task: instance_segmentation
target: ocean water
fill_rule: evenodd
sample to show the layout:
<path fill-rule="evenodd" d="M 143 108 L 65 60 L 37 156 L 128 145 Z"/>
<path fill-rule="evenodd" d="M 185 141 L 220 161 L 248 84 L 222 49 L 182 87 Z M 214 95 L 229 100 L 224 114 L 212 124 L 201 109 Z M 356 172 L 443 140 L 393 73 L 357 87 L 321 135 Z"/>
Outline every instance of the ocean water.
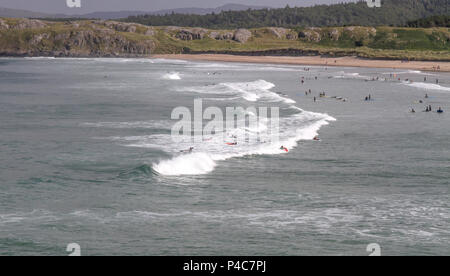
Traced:
<path fill-rule="evenodd" d="M 185 61 L 153 59 L 97 59 L 1 58 L 0 67 L 0 255 L 68 255 L 66 248 L 69 243 L 79 243 L 82 255 L 368 255 L 367 244 L 379 243 L 382 255 L 450 255 L 450 74 L 407 70 L 322 67 L 293 66 Z M 204 109 L 211 106 L 280 107 L 280 142 L 276 144 L 259 141 L 229 146 L 219 137 L 213 136 L 197 143 L 171 140 L 171 127 L 178 121 L 170 119 L 173 108 L 180 106 L 192 107 L 195 99 L 203 99 Z M 238 129 L 229 135 L 256 134 L 254 129 Z M 430 104 L 435 111 L 440 105 L 446 113 L 421 112 Z M 179 153 L 191 146 L 195 148 L 191 154 Z M 289 153 L 279 150 L 281 144 L 289 148 Z M 319 97 L 319 92 L 326 92 L 327 97 Z M 363 100 L 370 93 L 372 101 Z M 312 140 L 318 134 L 322 141 Z M 304 95 L 311 88 L 312 95 Z"/>

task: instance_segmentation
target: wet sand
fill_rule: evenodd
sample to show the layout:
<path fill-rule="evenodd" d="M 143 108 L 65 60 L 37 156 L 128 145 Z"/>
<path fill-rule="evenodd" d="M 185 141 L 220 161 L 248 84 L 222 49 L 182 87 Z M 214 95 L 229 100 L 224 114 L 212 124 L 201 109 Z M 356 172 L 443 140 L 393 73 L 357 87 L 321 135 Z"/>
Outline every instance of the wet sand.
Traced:
<path fill-rule="evenodd" d="M 307 65 L 330 66 L 355 67 L 381 68 L 404 69 L 427 71 L 431 71 L 450 72 L 450 62 L 428 61 L 414 61 L 406 62 L 399 60 L 372 60 L 353 57 L 329 58 L 318 56 L 290 57 L 288 56 L 244 56 L 234 55 L 212 54 L 169 54 L 167 55 L 153 55 L 152 57 L 157 58 L 204 61 L 238 62 L 249 63 L 283 64 L 294 65 Z"/>

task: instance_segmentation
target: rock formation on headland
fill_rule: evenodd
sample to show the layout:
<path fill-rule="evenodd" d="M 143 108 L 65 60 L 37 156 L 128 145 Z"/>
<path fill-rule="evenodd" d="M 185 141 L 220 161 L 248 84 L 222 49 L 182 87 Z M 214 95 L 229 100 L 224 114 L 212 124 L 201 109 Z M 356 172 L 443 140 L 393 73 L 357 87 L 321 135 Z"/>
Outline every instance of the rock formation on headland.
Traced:
<path fill-rule="evenodd" d="M 311 27 L 294 29 L 273 27 L 251 29 L 215 30 L 200 28 L 168 26 L 158 27 L 151 27 L 139 24 L 106 20 L 52 21 L 24 19 L 0 18 L 0 56 L 113 57 L 142 57 L 154 54 L 207 53 L 220 53 L 246 55 L 295 55 L 359 56 L 369 58 L 440 60 L 450 60 L 450 31 L 446 28 L 412 29 L 388 27 L 366 27 L 356 26 L 315 28 Z M 426 41 L 415 41 L 411 44 L 411 39 L 426 38 Z M 423 55 L 423 45 L 427 45 L 427 54 Z M 414 52 L 415 45 L 422 47 Z"/>

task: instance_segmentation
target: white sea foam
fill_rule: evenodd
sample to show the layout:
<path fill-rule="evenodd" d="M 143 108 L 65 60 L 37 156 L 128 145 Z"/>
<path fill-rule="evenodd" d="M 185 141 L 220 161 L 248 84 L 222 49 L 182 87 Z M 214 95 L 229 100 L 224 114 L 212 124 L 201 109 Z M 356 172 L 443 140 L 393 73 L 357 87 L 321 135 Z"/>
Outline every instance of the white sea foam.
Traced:
<path fill-rule="evenodd" d="M 417 70 L 406 70 L 408 71 L 391 72 L 387 72 L 381 73 L 385 75 L 390 75 L 390 74 L 394 75 L 394 74 L 398 75 L 403 74 L 412 74 L 427 75 L 431 76 L 435 74 L 427 73 Z"/>
<path fill-rule="evenodd" d="M 371 80 L 372 78 L 368 76 L 360 75 L 360 73 L 349 73 L 342 71 L 338 71 L 340 72 L 336 72 L 336 73 L 333 77 L 333 78 L 340 79 L 358 79 Z"/>
<path fill-rule="evenodd" d="M 181 76 L 180 73 L 176 72 L 170 72 L 165 74 L 161 77 L 164 79 L 169 80 L 181 80 Z"/>
<path fill-rule="evenodd" d="M 162 175 L 169 175 L 173 176 L 206 174 L 212 172 L 217 165 L 217 162 L 234 158 L 255 155 L 274 155 L 283 154 L 287 153 L 279 148 L 283 146 L 290 150 L 296 148 L 300 140 L 311 140 L 318 135 L 319 128 L 336 119 L 326 114 L 307 112 L 296 107 L 299 113 L 286 117 L 280 118 L 279 140 L 269 133 L 262 133 L 268 126 L 269 121 L 263 121 L 255 128 L 244 127 L 235 129 L 231 132 L 213 135 L 205 141 L 195 143 L 191 137 L 186 136 L 184 140 L 179 141 L 175 144 L 170 144 L 166 142 L 172 138 L 168 135 L 152 135 L 139 139 L 134 143 L 127 146 L 140 147 L 156 147 L 170 153 L 175 153 L 175 157 L 171 159 L 162 161 L 153 164 L 153 169 Z M 220 91 L 224 91 L 228 92 L 231 88 L 244 94 L 251 90 L 266 91 L 264 92 L 255 94 L 254 98 L 246 99 L 250 101 L 266 99 L 273 100 L 273 95 L 279 96 L 275 93 L 268 91 L 275 86 L 267 81 L 259 81 L 248 84 L 252 88 L 248 88 L 247 83 L 221 84 Z M 241 137 L 250 137 L 247 142 L 231 146 L 225 142 L 232 142 L 234 136 Z M 187 149 L 194 146 L 194 153 L 179 155 L 180 151 Z M 255 114 L 247 114 L 251 116 L 255 116 Z M 270 93 L 271 97 L 265 94 Z M 242 91 L 244 86 L 245 91 Z"/>
<path fill-rule="evenodd" d="M 200 152 L 202 153 L 195 153 L 174 157 L 173 159 L 162 161 L 159 163 L 153 165 L 153 169 L 159 173 L 163 175 L 196 175 L 205 174 L 210 172 L 214 169 L 217 164 L 214 160 L 209 154 Z"/>
<path fill-rule="evenodd" d="M 260 100 L 268 102 L 282 102 L 286 103 L 291 104 L 295 103 L 295 101 L 287 97 L 282 96 L 270 90 L 276 86 L 272 83 L 263 80 L 256 80 L 258 81 L 248 82 L 224 83 L 213 85 L 197 87 L 184 87 L 176 89 L 179 91 L 184 91 L 203 94 L 218 95 L 225 95 L 234 97 L 238 96 L 246 100 L 251 102 L 255 102 Z"/>
<path fill-rule="evenodd" d="M 172 123 L 173 122 L 160 120 L 153 120 L 151 121 L 146 121 L 124 122 L 90 122 L 82 123 L 81 126 L 86 127 L 104 128 L 121 129 L 136 129 L 140 128 L 147 129 L 171 129 Z"/>
<path fill-rule="evenodd" d="M 438 84 L 427 83 L 419 82 L 402 82 L 402 84 L 413 87 L 421 89 L 429 90 L 446 91 L 450 91 L 450 87 L 445 87 Z"/>

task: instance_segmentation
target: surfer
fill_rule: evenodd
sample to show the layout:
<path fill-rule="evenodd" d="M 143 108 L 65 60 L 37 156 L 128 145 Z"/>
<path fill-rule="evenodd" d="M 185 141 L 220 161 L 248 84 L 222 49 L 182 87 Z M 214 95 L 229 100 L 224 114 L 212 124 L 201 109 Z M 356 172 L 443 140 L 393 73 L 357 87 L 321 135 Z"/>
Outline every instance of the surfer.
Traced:
<path fill-rule="evenodd" d="M 194 149 L 194 147 L 191 147 L 187 150 L 183 150 L 179 152 L 183 153 L 192 153 L 192 152 Z"/>
<path fill-rule="evenodd" d="M 227 145 L 234 146 L 238 144 L 237 142 L 232 142 L 234 143 L 227 143 Z"/>
<path fill-rule="evenodd" d="M 415 109 L 413 107 L 411 110 L 411 113 L 416 113 Z"/>
<path fill-rule="evenodd" d="M 429 98 L 428 94 L 426 94 L 425 97 L 427 100 Z"/>
<path fill-rule="evenodd" d="M 320 141 L 320 140 L 319 136 L 316 136 L 312 139 L 315 141 Z"/>
<path fill-rule="evenodd" d="M 290 151 L 286 148 L 287 147 L 282 146 L 281 145 L 280 150 L 284 150 L 286 152 Z"/>
<path fill-rule="evenodd" d="M 443 113 L 444 112 L 442 108 L 440 106 L 439 109 L 438 108 L 437 113 Z"/>

